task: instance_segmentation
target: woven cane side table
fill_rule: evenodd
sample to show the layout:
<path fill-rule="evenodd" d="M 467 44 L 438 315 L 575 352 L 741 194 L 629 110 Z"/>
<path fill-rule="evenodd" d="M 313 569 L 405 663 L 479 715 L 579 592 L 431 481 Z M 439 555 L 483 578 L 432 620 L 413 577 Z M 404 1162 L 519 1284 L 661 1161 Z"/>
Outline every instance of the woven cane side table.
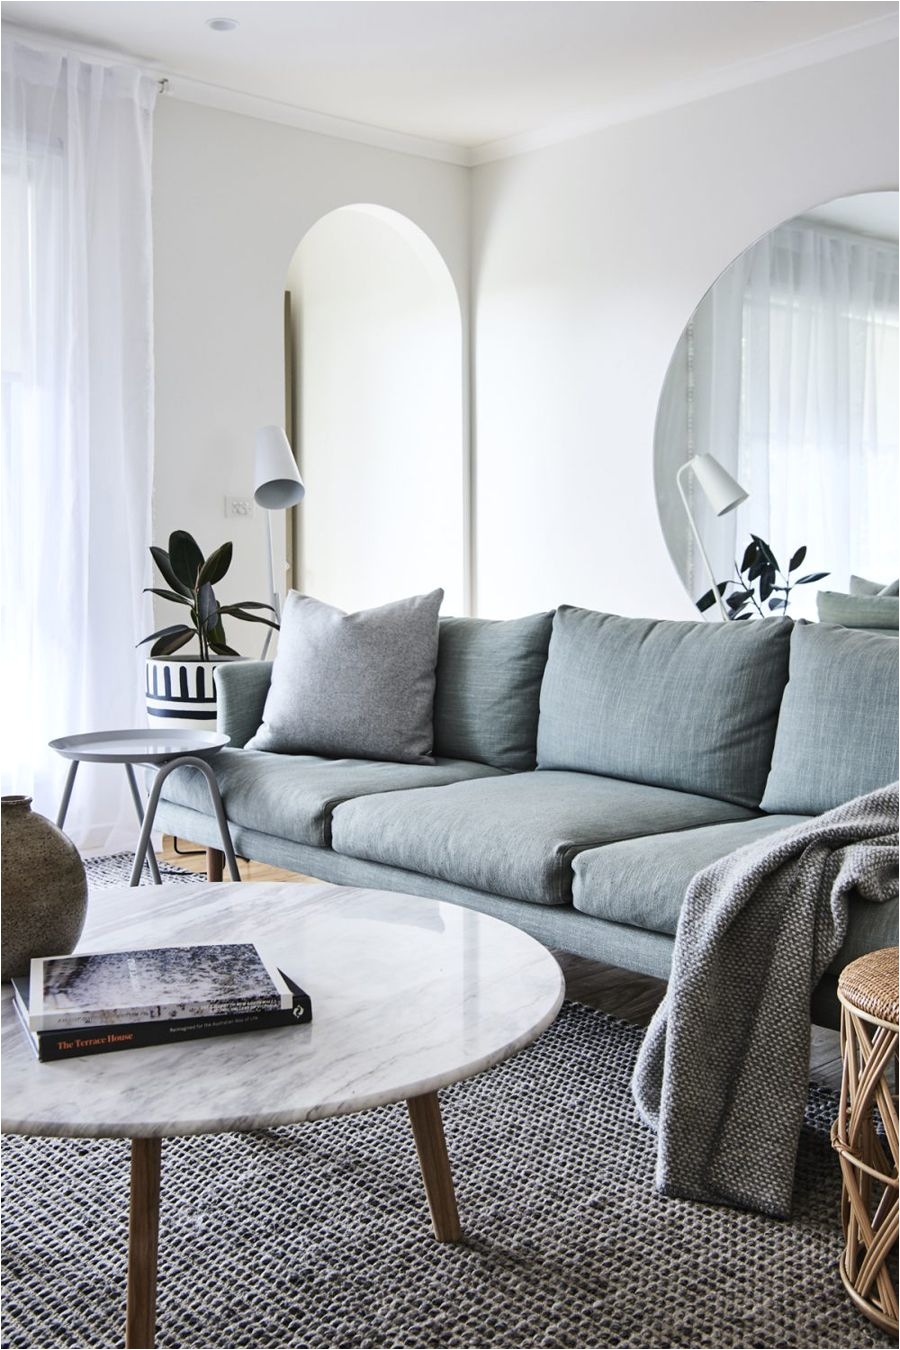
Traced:
<path fill-rule="evenodd" d="M 841 1279 L 854 1304 L 884 1331 L 898 1332 L 898 1302 L 896 1280 L 898 1233 L 898 948 L 889 948 L 870 953 L 848 965 L 839 976 L 838 993 L 841 1009 L 842 1080 L 839 1113 L 832 1130 L 832 1143 L 839 1155 L 842 1173 L 842 1217 L 845 1245 L 840 1264 Z"/>

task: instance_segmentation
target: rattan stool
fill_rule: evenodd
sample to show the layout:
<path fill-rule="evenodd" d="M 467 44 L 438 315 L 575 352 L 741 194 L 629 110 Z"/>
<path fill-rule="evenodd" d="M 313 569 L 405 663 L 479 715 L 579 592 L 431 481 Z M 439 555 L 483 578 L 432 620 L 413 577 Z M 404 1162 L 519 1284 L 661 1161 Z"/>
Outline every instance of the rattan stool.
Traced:
<path fill-rule="evenodd" d="M 842 1173 L 842 1219 L 845 1243 L 839 1273 L 850 1297 L 865 1315 L 885 1331 L 898 1332 L 896 1261 L 898 1237 L 898 1119 L 897 1092 L 898 1018 L 898 948 L 875 951 L 849 964 L 839 976 L 838 995 L 841 1006 L 841 1036 L 843 1067 L 839 1114 L 832 1131 L 832 1142 L 840 1157 Z"/>

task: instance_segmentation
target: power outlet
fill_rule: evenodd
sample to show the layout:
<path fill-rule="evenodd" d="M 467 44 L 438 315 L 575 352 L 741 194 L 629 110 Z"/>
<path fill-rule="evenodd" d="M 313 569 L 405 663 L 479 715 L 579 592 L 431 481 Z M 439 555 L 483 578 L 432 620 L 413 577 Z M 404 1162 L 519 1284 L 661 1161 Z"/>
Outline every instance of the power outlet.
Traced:
<path fill-rule="evenodd" d="M 229 519 L 250 519 L 254 514 L 254 502 L 253 498 L 225 496 L 225 516 Z"/>

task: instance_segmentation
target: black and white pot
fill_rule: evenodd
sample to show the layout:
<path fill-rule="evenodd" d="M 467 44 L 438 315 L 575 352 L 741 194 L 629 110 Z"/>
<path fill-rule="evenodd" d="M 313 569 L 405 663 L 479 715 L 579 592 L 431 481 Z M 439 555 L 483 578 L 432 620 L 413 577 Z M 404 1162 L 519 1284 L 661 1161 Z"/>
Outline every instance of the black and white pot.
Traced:
<path fill-rule="evenodd" d="M 192 657 L 174 657 L 167 658 L 148 658 L 146 665 L 146 706 L 149 725 L 161 730 L 174 727 L 215 730 L 217 716 L 214 671 L 217 666 L 245 658 L 237 657 L 219 657 L 209 660 Z"/>

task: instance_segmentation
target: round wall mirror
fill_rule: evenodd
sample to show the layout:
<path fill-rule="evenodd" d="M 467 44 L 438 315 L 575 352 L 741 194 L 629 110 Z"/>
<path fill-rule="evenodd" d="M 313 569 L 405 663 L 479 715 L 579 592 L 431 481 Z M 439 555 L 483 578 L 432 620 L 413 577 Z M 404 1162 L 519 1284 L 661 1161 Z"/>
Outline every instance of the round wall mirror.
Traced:
<path fill-rule="evenodd" d="M 779 225 L 738 257 L 709 289 L 688 322 L 672 356 L 658 408 L 654 446 L 656 494 L 662 527 L 672 559 L 691 597 L 708 617 L 751 618 L 787 610 L 792 617 L 816 618 L 816 591 L 857 591 L 862 578 L 876 588 L 893 583 L 898 573 L 898 193 L 872 192 L 835 200 Z M 753 539 L 762 540 L 778 568 L 773 589 L 752 584 L 753 598 L 739 603 L 750 570 L 768 560 Z"/>

